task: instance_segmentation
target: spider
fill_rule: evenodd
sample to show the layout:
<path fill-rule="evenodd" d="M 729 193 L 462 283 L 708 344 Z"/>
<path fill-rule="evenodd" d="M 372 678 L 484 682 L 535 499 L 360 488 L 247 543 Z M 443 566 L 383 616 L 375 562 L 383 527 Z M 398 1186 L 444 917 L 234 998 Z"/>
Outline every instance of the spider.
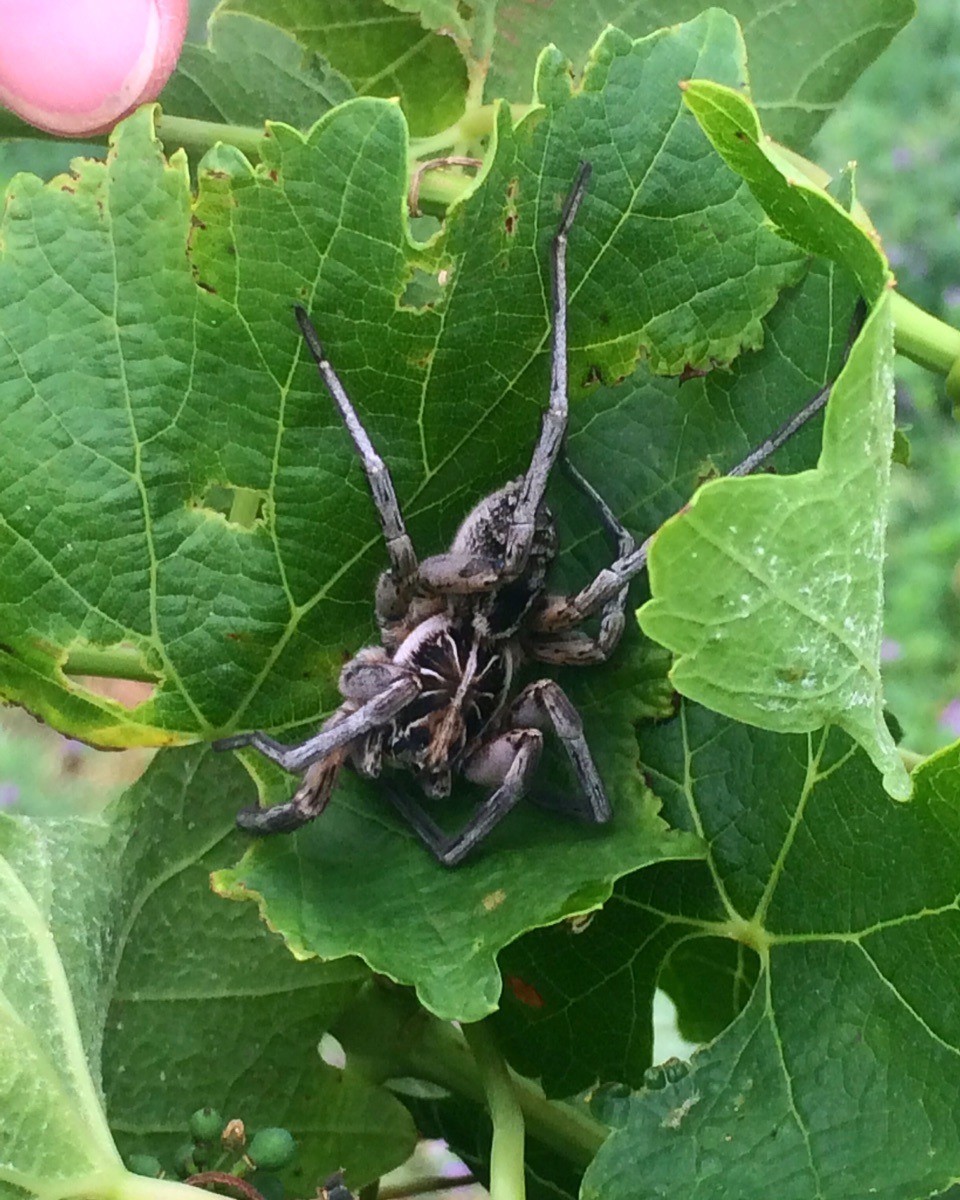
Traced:
<path fill-rule="evenodd" d="M 491 790 L 461 830 L 449 836 L 419 802 L 389 787 L 385 794 L 442 866 L 453 867 L 468 856 L 529 791 L 548 732 L 559 739 L 576 777 L 579 793 L 560 802 L 567 814 L 599 825 L 611 819 L 611 807 L 574 706 L 556 681 L 541 677 L 514 694 L 517 672 L 524 662 L 583 665 L 605 662 L 614 651 L 624 628 L 628 583 L 645 568 L 650 537 L 639 546 L 599 495 L 562 454 L 567 422 L 566 245 L 591 173 L 590 163 L 582 163 L 562 210 L 552 249 L 552 363 L 549 401 L 527 472 L 480 501 L 461 524 L 448 551 L 419 561 L 406 529 L 389 471 L 372 444 L 304 309 L 294 309 L 302 334 L 360 456 L 378 513 L 390 566 L 380 576 L 374 600 L 381 645 L 363 648 L 343 667 L 338 684 L 344 700 L 315 735 L 299 744 L 285 745 L 258 731 L 218 740 L 217 750 L 251 746 L 302 780 L 290 800 L 267 809 L 247 808 L 238 815 L 237 826 L 256 835 L 295 830 L 323 812 L 344 766 L 373 779 L 386 767 L 410 770 L 429 799 L 447 798 L 456 774 Z M 545 579 L 558 550 L 555 526 L 543 497 L 558 458 L 595 509 L 599 522 L 617 549 L 617 559 L 576 595 L 550 595 Z M 728 474 L 751 473 L 828 401 L 831 383 Z M 595 634 L 578 627 L 588 618 L 598 618 Z"/>

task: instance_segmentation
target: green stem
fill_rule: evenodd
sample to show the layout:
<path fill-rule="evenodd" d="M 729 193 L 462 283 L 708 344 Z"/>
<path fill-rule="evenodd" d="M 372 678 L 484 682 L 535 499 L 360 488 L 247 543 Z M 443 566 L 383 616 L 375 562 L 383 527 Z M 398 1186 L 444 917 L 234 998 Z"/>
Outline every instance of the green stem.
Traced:
<path fill-rule="evenodd" d="M 471 1050 L 482 1080 L 493 1128 L 491 1152 L 489 1193 L 492 1200 L 525 1200 L 524 1143 L 524 1119 L 509 1071 L 486 1022 L 479 1022 L 463 1026 L 464 1037 Z"/>
<path fill-rule="evenodd" d="M 928 369 L 947 375 L 948 394 L 956 401 L 960 384 L 960 332 L 921 309 L 898 293 L 894 292 L 890 302 L 895 326 L 895 342 L 897 351 Z"/>
<path fill-rule="evenodd" d="M 901 746 L 898 751 L 902 761 L 908 772 L 911 772 L 926 761 L 927 756 L 918 753 Z"/>
<path fill-rule="evenodd" d="M 66 674 L 126 679 L 154 683 L 159 683 L 159 675 L 147 667 L 140 652 L 133 648 L 123 647 L 104 649 L 85 647 L 71 651 L 63 668 Z"/>
<path fill-rule="evenodd" d="M 531 1135 L 550 1149 L 579 1168 L 585 1169 L 593 1159 L 610 1130 L 580 1109 L 564 1102 L 548 1100 L 537 1084 L 510 1071 L 510 1077 L 514 1093 Z M 484 1103 L 484 1088 L 478 1067 L 464 1037 L 452 1026 L 431 1018 L 419 1037 L 411 1038 L 403 1050 L 403 1072 L 425 1079 L 478 1103 Z"/>
<path fill-rule="evenodd" d="M 446 208 L 459 201 L 476 185 L 476 176 L 469 176 L 458 170 L 435 170 L 424 174 L 421 181 L 419 193 L 419 202 L 437 205 Z"/>
<path fill-rule="evenodd" d="M 258 158 L 264 131 L 262 127 L 241 126 L 174 116 L 159 112 L 157 119 L 157 134 L 168 152 L 181 146 L 197 154 L 202 154 L 219 142 L 231 143 L 251 158 Z M 0 138 L 26 138 L 44 141 L 59 141 L 68 140 L 35 128 L 8 111 L 0 109 Z M 81 143 L 106 146 L 109 134 L 84 135 Z M 78 141 L 78 152 L 82 145 Z"/>
<path fill-rule="evenodd" d="M 258 159 L 264 132 L 262 127 L 241 126 L 173 116 L 161 113 L 157 121 L 157 133 L 168 153 L 173 149 L 181 147 L 192 153 L 201 155 L 217 143 L 222 142 L 235 146 L 251 159 Z"/>

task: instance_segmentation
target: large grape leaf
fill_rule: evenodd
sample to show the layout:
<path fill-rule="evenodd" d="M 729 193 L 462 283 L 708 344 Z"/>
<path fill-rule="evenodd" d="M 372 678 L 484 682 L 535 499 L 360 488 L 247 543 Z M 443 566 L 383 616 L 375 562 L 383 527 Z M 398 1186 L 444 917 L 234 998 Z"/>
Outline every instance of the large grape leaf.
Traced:
<path fill-rule="evenodd" d="M 660 868 L 637 875 L 630 938 L 635 944 L 669 923 L 685 926 L 689 939 L 729 937 L 757 951 L 763 968 L 750 1000 L 729 1029 L 692 1059 L 689 1075 L 661 1090 L 643 1090 L 630 1103 L 628 1121 L 606 1142 L 584 1180 L 584 1197 L 761 1197 L 907 1200 L 941 1191 L 960 1175 L 960 1143 L 955 1098 L 960 1076 L 960 1005 L 956 968 L 960 863 L 960 751 L 955 745 L 915 771 L 915 798 L 909 806 L 891 804 L 866 756 L 839 731 L 790 738 L 755 731 L 686 704 L 676 720 L 641 733 L 641 761 L 664 798 L 671 820 L 702 833 L 709 843 L 708 870 Z"/>
<path fill-rule="evenodd" d="M 772 136 L 802 150 L 862 72 L 876 58 L 915 13 L 915 0 L 856 0 L 839 5 L 827 0 L 796 0 L 788 5 L 776 0 L 725 0 L 723 7 L 740 21 L 750 58 L 751 93 Z M 617 25 L 635 37 L 647 34 L 664 24 L 690 19 L 703 9 L 702 0 L 605 0 L 554 0 L 547 4 L 502 0 L 496 11 L 496 35 L 492 65 L 487 81 L 487 97 L 503 96 L 521 103 L 529 98 L 531 69 L 541 46 L 553 41 L 579 65 L 586 62 L 592 45 L 607 23 Z M 425 10 L 429 0 L 420 0 Z"/>
<path fill-rule="evenodd" d="M 425 136 L 448 127 L 462 114 L 467 92 L 467 73 L 463 57 L 452 40 L 424 29 L 416 15 L 400 12 L 380 0 L 227 0 L 222 9 L 254 15 L 292 34 L 305 49 L 322 54 L 362 95 L 399 98 L 414 136 Z M 285 118 L 283 113 L 269 113 L 275 118 Z"/>
<path fill-rule="evenodd" d="M 597 905 L 626 865 L 644 862 L 643 839 L 656 835 L 635 771 L 634 720 L 657 711 L 656 675 L 642 685 L 640 665 L 654 666 L 630 635 L 623 653 L 610 671 L 565 671 L 561 681 L 578 704 L 618 816 L 612 831 L 590 838 L 591 855 L 582 855 L 584 830 L 568 828 L 546 813 L 514 814 L 480 857 L 448 876 L 438 873 L 426 853 L 388 816 L 379 788 L 353 784 L 315 826 L 291 838 L 256 845 L 236 870 L 218 875 L 218 885 L 234 896 L 255 896 L 298 953 L 360 953 L 375 969 L 419 986 L 424 1002 L 445 1016 L 478 1017 L 494 1006 L 501 991 L 493 955 L 526 930 Z M 739 358 L 733 370 L 679 382 L 638 371 L 628 386 L 602 388 L 576 406 L 569 455 L 589 478 L 602 479 L 606 495 L 638 538 L 682 505 L 704 476 L 730 466 L 836 371 L 843 351 L 836 335 L 848 325 L 856 288 L 840 270 L 823 262 L 784 297 L 765 321 L 765 349 Z M 565 1020 L 569 995 L 553 994 L 529 973 L 530 940 L 526 939 L 501 959 L 507 977 L 505 1020 L 515 1019 L 516 1064 L 557 1092 L 588 1085 L 604 1067 L 612 1077 L 636 1081 L 648 1064 L 650 1015 L 639 1001 L 628 1025 L 598 1020 L 591 1009 L 574 1029 L 565 1052 L 537 1062 L 529 1056 L 546 1039 L 531 1028 Z M 554 503 L 568 556 L 561 565 L 569 583 L 589 577 L 610 555 L 592 520 L 570 502 L 572 494 L 558 486 Z M 779 468 L 795 470 L 816 460 L 820 431 L 810 427 L 776 456 Z M 363 845 L 365 872 L 341 877 L 335 890 L 327 881 Z M 530 1009 L 522 985 L 529 978 L 542 991 L 543 1009 Z M 535 946 L 565 940 L 564 930 L 532 936 Z M 595 981 L 583 974 L 576 985 L 592 995 Z M 664 840 L 659 854 L 678 852 Z M 435 911 L 448 914 L 438 929 Z"/>
<path fill-rule="evenodd" d="M 159 98 L 165 113 L 203 120 L 261 127 L 266 118 L 279 119 L 304 130 L 309 128 L 322 113 L 355 94 L 352 85 L 315 53 L 307 53 L 291 34 L 264 19 L 217 9 L 210 18 L 203 40 L 185 42 L 174 72 Z"/>
<path fill-rule="evenodd" d="M 561 63 L 548 55 L 539 74 L 546 104 L 514 131 L 504 117 L 484 185 L 449 218 L 444 239 L 427 250 L 408 243 L 402 207 L 407 161 L 403 122 L 396 106 L 366 98 L 329 113 L 307 138 L 274 125 L 258 171 L 224 148 L 210 158 L 194 205 L 183 159 L 166 164 L 151 136 L 149 109 L 120 128 L 108 164 L 87 163 L 47 187 L 24 175 L 7 192 L 0 278 L 3 431 L 19 447 L 0 477 L 2 688 L 58 727 L 99 744 L 162 743 L 230 727 L 274 727 L 317 719 L 328 705 L 340 658 L 370 636 L 370 595 L 382 559 L 375 519 L 351 451 L 295 335 L 288 304 L 301 298 L 314 313 L 347 385 L 395 472 L 415 540 L 423 550 L 440 548 L 469 504 L 523 466 L 548 381 L 546 254 L 562 196 L 582 155 L 594 159 L 594 178 L 571 245 L 571 372 L 577 385 L 630 372 L 643 354 L 661 371 L 707 365 L 760 340 L 760 319 L 801 265 L 795 252 L 764 228 L 755 203 L 684 113 L 675 83 L 700 71 L 735 78 L 743 57 L 731 19 L 715 14 L 640 43 L 610 34 L 582 91 L 572 96 Z M 156 677 L 156 694 L 132 712 L 90 692 L 61 671 L 65 661 L 109 650 L 113 669 Z M 439 305 L 415 310 L 402 303 L 406 281 L 426 259 L 446 263 L 449 280 Z M 262 501 L 260 515 L 219 511 L 223 492 Z"/>
<path fill-rule="evenodd" d="M 301 1144 L 297 1177 L 308 1185 L 348 1161 L 356 1182 L 376 1177 L 408 1156 L 416 1137 L 407 1113 L 394 1099 L 350 1072 L 341 1073 L 323 1065 L 315 1048 L 319 1034 L 352 998 L 366 974 L 358 963 L 296 964 L 281 944 L 242 908 L 220 904 L 207 887 L 209 868 L 240 841 L 232 826 L 240 768 L 195 751 L 165 754 L 102 819 L 37 822 L 5 815 L 0 822 L 0 963 L 2 967 L 0 1106 L 0 1194 L 66 1197 L 132 1193 L 110 1133 L 124 1150 L 158 1153 L 169 1165 L 191 1112 L 204 1101 L 257 1125 L 285 1124 Z M 268 1080 L 261 1069 L 266 1054 L 274 1067 Z"/>

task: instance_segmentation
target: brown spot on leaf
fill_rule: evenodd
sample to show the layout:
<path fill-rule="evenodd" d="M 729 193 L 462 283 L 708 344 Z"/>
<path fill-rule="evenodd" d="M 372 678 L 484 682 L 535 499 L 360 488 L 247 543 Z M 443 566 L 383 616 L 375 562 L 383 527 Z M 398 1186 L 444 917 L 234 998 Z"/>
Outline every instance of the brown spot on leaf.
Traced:
<path fill-rule="evenodd" d="M 512 975 L 507 975 L 505 981 L 516 999 L 528 1007 L 538 1010 L 545 1006 L 545 1002 L 537 990 L 531 985 L 518 976 Z"/>
<path fill-rule="evenodd" d="M 587 387 L 600 384 L 602 383 L 602 375 L 600 369 L 596 364 L 591 364 L 583 380 L 582 386 Z"/>
<path fill-rule="evenodd" d="M 512 236 L 514 233 L 517 221 L 516 213 L 508 213 L 504 222 L 504 227 L 508 236 Z"/>

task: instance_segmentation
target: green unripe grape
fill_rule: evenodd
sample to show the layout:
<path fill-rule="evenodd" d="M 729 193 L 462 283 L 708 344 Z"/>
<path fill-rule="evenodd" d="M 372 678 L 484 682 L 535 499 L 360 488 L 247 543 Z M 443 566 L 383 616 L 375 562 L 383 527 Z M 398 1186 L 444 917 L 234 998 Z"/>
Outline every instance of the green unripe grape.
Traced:
<path fill-rule="evenodd" d="M 182 1177 L 186 1177 L 196 1173 L 196 1164 L 194 1159 L 195 1147 L 191 1141 L 180 1146 L 175 1156 L 174 1162 L 176 1173 Z"/>
<path fill-rule="evenodd" d="M 225 1123 L 220 1113 L 210 1106 L 206 1106 L 194 1112 L 190 1118 L 189 1129 L 192 1136 L 198 1141 L 213 1141 L 219 1139 Z"/>
<path fill-rule="evenodd" d="M 282 1128 L 266 1128 L 258 1131 L 249 1144 L 247 1151 L 248 1158 L 259 1168 L 274 1170 L 287 1166 L 294 1158 L 296 1151 L 296 1143 L 290 1132 Z"/>
<path fill-rule="evenodd" d="M 163 1170 L 161 1163 L 154 1156 L 141 1154 L 133 1154 L 127 1160 L 128 1169 L 135 1174 L 152 1178 L 159 1178 Z"/>

